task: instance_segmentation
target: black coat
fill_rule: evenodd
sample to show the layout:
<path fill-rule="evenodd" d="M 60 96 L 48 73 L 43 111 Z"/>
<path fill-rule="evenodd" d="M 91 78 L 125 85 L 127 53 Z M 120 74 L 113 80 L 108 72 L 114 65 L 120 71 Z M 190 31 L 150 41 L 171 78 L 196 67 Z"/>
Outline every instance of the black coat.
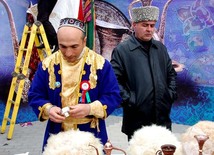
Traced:
<path fill-rule="evenodd" d="M 172 65 L 172 62 L 169 56 L 166 48 L 160 41 L 153 40 L 149 51 L 148 53 L 138 40 L 132 35 L 126 40 L 122 42 L 113 50 L 112 55 L 111 63 L 116 74 L 120 89 L 123 101 L 122 105 L 123 109 L 123 120 L 122 131 L 128 135 L 132 135 L 134 131 L 135 131 L 143 126 L 148 125 L 155 124 L 165 126 L 171 130 L 170 110 L 173 102 L 177 97 L 176 90 L 176 73 Z"/>

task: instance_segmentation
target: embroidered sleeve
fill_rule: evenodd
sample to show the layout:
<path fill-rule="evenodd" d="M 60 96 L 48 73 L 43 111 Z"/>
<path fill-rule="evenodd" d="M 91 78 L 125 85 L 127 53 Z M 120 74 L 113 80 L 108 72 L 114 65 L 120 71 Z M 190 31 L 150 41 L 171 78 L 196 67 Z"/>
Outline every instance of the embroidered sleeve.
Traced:
<path fill-rule="evenodd" d="M 39 120 L 41 121 L 45 121 L 45 120 L 49 119 L 49 109 L 54 106 L 50 103 L 47 103 L 41 107 L 39 107 L 40 112 L 39 116 Z"/>
<path fill-rule="evenodd" d="M 106 119 L 105 118 L 107 117 L 107 113 L 106 112 L 107 106 L 106 105 L 102 105 L 100 101 L 97 100 L 95 101 L 91 103 L 90 102 L 90 106 L 91 110 L 90 108 L 90 114 L 88 115 L 92 115 L 98 118 Z"/>

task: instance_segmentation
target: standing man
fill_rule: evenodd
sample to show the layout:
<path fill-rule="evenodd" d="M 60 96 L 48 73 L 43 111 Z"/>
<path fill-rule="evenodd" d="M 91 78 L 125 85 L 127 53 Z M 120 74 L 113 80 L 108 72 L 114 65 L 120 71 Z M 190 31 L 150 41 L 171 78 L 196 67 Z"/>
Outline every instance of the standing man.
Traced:
<path fill-rule="evenodd" d="M 132 27 L 134 32 L 127 40 L 122 42 L 113 50 L 111 62 L 119 83 L 121 94 L 123 101 L 121 105 L 123 108 L 123 118 L 122 131 L 127 135 L 129 140 L 130 140 L 135 131 L 143 126 L 155 124 L 163 126 L 171 130 L 170 112 L 173 101 L 177 98 L 176 89 L 176 73 L 172 65 L 172 62 L 168 54 L 167 49 L 161 42 L 157 41 L 152 38 L 155 30 L 155 25 L 158 19 L 159 13 L 159 8 L 152 6 L 136 7 L 132 9 Z"/>
<path fill-rule="evenodd" d="M 41 22 L 43 25 L 44 29 L 46 33 L 47 39 L 49 43 L 51 48 L 53 49 L 53 51 L 54 53 L 57 49 L 58 51 L 58 46 L 57 35 L 55 30 L 52 24 L 49 20 L 50 15 L 52 12 L 57 2 L 57 0 L 38 0 L 38 4 L 37 7 L 38 11 L 37 20 Z M 37 47 L 40 48 L 44 48 L 44 46 L 42 43 L 41 47 Z"/>
<path fill-rule="evenodd" d="M 74 130 L 87 131 L 93 133 L 96 137 L 100 139 L 104 145 L 108 140 L 105 122 L 105 118 L 113 112 L 119 105 L 121 101 L 120 92 L 115 74 L 110 63 L 100 55 L 86 47 L 86 40 L 84 23 L 74 18 L 65 18 L 60 21 L 60 25 L 57 34 L 59 46 L 60 50 L 45 58 L 39 65 L 28 94 L 29 98 L 29 104 L 33 109 L 40 121 L 48 120 L 45 134 L 43 147 L 45 146 L 50 135 L 51 134 L 56 134 L 62 131 Z"/>

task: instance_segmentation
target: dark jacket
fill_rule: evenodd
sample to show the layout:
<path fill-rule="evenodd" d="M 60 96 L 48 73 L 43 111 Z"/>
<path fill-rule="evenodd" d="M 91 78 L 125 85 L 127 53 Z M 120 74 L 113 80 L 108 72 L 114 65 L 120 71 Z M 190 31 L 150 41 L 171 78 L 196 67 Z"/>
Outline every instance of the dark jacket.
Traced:
<path fill-rule="evenodd" d="M 165 126 L 171 130 L 170 110 L 173 102 L 177 97 L 176 90 L 176 73 L 172 65 L 172 62 L 168 54 L 166 47 L 159 41 L 153 40 L 149 51 L 146 51 L 144 47 L 136 39 L 133 35 L 126 40 L 122 42 L 113 50 L 111 62 L 119 83 L 121 94 L 123 101 L 122 105 L 123 109 L 123 120 L 122 131 L 128 135 L 132 134 L 137 129 L 141 128 L 142 126 L 154 124 Z"/>

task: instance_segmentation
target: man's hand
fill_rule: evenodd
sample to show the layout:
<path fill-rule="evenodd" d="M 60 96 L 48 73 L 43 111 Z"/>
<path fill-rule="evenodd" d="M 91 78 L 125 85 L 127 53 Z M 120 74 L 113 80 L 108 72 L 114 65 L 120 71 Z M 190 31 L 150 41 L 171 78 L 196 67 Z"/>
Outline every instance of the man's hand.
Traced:
<path fill-rule="evenodd" d="M 71 117 L 76 118 L 83 118 L 89 115 L 90 111 L 90 105 L 88 104 L 76 104 L 78 105 L 70 106 L 71 111 L 70 109 L 70 113 L 69 111 Z"/>
<path fill-rule="evenodd" d="M 65 120 L 65 116 L 62 116 L 61 112 L 61 108 L 57 107 L 58 106 L 54 106 L 50 108 L 49 111 L 49 119 L 54 122 L 57 123 L 61 123 Z"/>

